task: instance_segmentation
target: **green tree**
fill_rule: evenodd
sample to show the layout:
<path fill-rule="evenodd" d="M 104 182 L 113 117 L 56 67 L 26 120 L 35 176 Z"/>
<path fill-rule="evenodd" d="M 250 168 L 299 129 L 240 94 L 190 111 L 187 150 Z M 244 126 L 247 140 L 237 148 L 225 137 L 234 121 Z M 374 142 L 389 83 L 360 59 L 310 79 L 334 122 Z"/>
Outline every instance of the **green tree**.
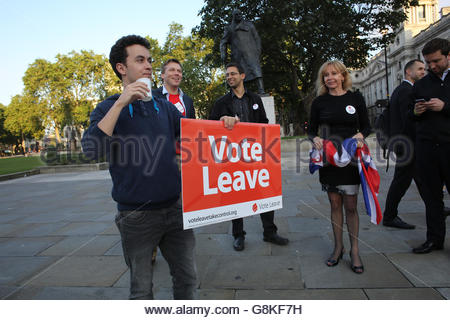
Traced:
<path fill-rule="evenodd" d="M 7 130 L 5 126 L 6 114 L 6 109 L 7 107 L 2 104 L 0 104 L 0 144 L 9 145 L 16 143 L 16 142 L 19 138 L 19 137 L 13 134 L 8 130 Z"/>
<path fill-rule="evenodd" d="M 212 54 L 209 58 L 215 66 L 220 65 L 219 45 L 225 25 L 230 23 L 232 10 L 239 8 L 246 19 L 253 21 L 262 41 L 262 54 L 261 61 L 266 91 L 275 96 L 277 109 L 282 122 L 293 122 L 297 124 L 297 133 L 300 128 L 299 124 L 307 118 L 307 112 L 314 95 L 314 85 L 318 69 L 323 62 L 330 59 L 340 59 L 350 68 L 359 68 L 367 63 L 368 53 L 386 43 L 394 36 L 394 31 L 399 24 L 407 18 L 402 8 L 407 8 L 417 2 L 405 0 L 340 1 L 322 0 L 288 0 L 284 1 L 266 0 L 222 0 L 218 1 L 206 0 L 204 7 L 199 11 L 202 18 L 201 24 L 194 31 L 202 37 L 214 39 Z M 385 31 L 383 37 L 381 31 Z"/>
<path fill-rule="evenodd" d="M 120 90 L 120 83 L 116 77 L 112 77 L 112 69 L 107 59 L 102 55 L 95 54 L 91 51 L 82 51 L 79 53 L 73 51 L 67 55 L 57 55 L 56 68 L 62 71 L 65 80 L 64 85 L 64 96 L 63 105 L 68 105 L 69 107 L 63 109 L 67 112 L 64 117 L 64 124 L 86 127 L 89 122 L 89 117 L 96 104 L 104 99 L 111 94 L 116 93 Z"/>
<path fill-rule="evenodd" d="M 23 144 L 25 138 L 33 138 L 38 139 L 42 138 L 44 134 L 43 117 L 44 116 L 41 112 L 42 108 L 36 108 L 36 102 L 33 97 L 28 96 L 16 95 L 12 99 L 9 105 L 5 109 L 5 116 L 4 127 L 14 136 L 20 139 Z"/>
<path fill-rule="evenodd" d="M 24 96 L 33 97 L 37 103 L 36 107 L 31 111 L 34 113 L 44 114 L 43 121 L 44 127 L 54 127 L 58 139 L 59 141 L 59 131 L 65 115 L 67 111 L 63 110 L 67 107 L 60 102 L 64 100 L 64 84 L 60 84 L 66 80 L 61 78 L 63 77 L 59 69 L 58 71 L 54 64 L 44 59 L 37 59 L 27 69 L 23 78 L 24 86 Z"/>
<path fill-rule="evenodd" d="M 54 127 L 57 140 L 60 141 L 60 132 L 65 125 L 73 125 L 84 128 L 89 122 L 89 115 L 97 103 L 113 93 L 120 92 L 120 83 L 113 73 L 106 57 L 95 54 L 91 51 L 82 51 L 78 53 L 73 51 L 66 55 L 57 54 L 55 63 L 42 59 L 38 59 L 29 66 L 23 78 L 24 86 L 24 96 L 32 96 L 37 105 L 35 111 L 43 115 L 44 127 Z"/>

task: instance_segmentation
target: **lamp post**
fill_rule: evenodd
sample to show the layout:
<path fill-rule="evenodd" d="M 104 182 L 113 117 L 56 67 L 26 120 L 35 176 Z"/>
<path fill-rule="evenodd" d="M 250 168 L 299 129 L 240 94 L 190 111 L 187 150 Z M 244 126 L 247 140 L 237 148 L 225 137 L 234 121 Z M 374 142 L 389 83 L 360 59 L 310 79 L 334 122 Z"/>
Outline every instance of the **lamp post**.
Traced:
<path fill-rule="evenodd" d="M 388 72 L 387 54 L 387 44 L 385 44 L 384 48 L 385 64 L 385 68 L 386 86 L 386 95 L 388 102 L 390 97 L 389 93 L 389 89 Z"/>
<path fill-rule="evenodd" d="M 384 48 L 385 68 L 386 86 L 386 92 L 387 104 L 389 101 L 389 96 L 390 98 L 389 91 L 388 70 L 387 53 L 387 49 L 388 43 L 387 36 L 388 30 L 386 29 L 381 30 L 381 32 L 383 36 Z"/>

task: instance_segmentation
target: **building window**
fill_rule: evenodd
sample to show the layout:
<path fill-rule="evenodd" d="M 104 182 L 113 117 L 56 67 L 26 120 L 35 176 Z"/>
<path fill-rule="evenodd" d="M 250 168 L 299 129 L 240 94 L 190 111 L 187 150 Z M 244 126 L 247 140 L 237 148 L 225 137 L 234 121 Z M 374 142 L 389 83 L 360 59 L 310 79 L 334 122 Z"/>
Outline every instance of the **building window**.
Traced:
<path fill-rule="evenodd" d="M 424 5 L 422 5 L 418 7 L 418 16 L 419 20 L 425 20 L 426 18 L 426 6 Z"/>
<path fill-rule="evenodd" d="M 402 68 L 402 65 L 400 60 L 399 62 L 399 70 L 403 69 Z"/>

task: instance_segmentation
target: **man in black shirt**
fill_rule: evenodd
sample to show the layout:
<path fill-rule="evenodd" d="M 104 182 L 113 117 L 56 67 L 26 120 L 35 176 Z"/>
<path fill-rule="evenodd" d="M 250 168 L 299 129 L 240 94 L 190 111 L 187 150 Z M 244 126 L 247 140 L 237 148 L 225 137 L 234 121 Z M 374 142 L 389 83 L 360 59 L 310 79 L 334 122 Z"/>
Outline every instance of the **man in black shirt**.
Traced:
<path fill-rule="evenodd" d="M 216 101 L 211 111 L 209 118 L 211 120 L 219 120 L 223 121 L 226 128 L 231 129 L 238 122 L 268 123 L 268 121 L 261 98 L 256 94 L 245 89 L 244 84 L 245 74 L 241 66 L 232 62 L 227 64 L 226 69 L 226 76 L 227 82 L 231 89 L 229 93 L 223 96 Z M 287 245 L 288 239 L 282 237 L 277 234 L 277 228 L 274 222 L 274 210 L 260 214 L 264 230 L 264 234 L 263 240 L 269 242 L 279 245 Z M 233 246 L 236 251 L 240 251 L 244 249 L 245 232 L 243 229 L 243 218 L 239 218 L 232 220 L 234 241 Z"/>
<path fill-rule="evenodd" d="M 445 237 L 446 227 L 445 222 L 442 186 L 445 182 L 448 189 L 450 185 L 450 78 L 449 74 L 450 58 L 450 43 L 447 39 L 436 38 L 425 44 L 422 53 L 429 69 L 429 73 L 414 84 L 413 92 L 416 100 L 413 111 L 414 117 L 417 121 L 416 130 L 416 153 L 418 165 L 420 169 L 420 177 L 423 183 L 423 193 L 426 210 L 427 234 L 425 243 L 413 249 L 413 253 L 428 253 L 434 250 L 442 250 Z"/>
<path fill-rule="evenodd" d="M 420 192 L 421 192 L 421 186 L 420 179 L 418 179 L 414 156 L 415 127 L 414 123 L 408 116 L 409 107 L 413 102 L 412 92 L 414 83 L 425 75 L 425 68 L 424 63 L 420 60 L 416 59 L 410 61 L 405 65 L 404 72 L 405 77 L 400 85 L 393 91 L 390 101 L 390 133 L 393 138 L 394 150 L 397 159 L 396 163 L 394 176 L 389 189 L 386 199 L 385 210 L 383 216 L 383 225 L 403 229 L 414 229 L 415 226 L 404 222 L 398 215 L 398 207 L 399 203 L 409 187 L 413 178 Z"/>

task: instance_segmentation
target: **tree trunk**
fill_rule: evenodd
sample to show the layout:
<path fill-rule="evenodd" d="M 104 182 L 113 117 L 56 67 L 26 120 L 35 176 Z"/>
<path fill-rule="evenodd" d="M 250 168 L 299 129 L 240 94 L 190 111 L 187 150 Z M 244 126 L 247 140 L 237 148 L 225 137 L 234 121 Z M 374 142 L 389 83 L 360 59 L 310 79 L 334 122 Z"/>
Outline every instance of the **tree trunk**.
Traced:
<path fill-rule="evenodd" d="M 24 135 L 22 132 L 21 137 L 21 144 L 23 152 L 23 154 L 26 154 L 26 148 L 25 150 L 26 145 Z"/>
<path fill-rule="evenodd" d="M 57 141 L 57 143 L 61 143 L 61 138 L 59 130 L 57 126 L 55 124 L 55 137 Z"/>

